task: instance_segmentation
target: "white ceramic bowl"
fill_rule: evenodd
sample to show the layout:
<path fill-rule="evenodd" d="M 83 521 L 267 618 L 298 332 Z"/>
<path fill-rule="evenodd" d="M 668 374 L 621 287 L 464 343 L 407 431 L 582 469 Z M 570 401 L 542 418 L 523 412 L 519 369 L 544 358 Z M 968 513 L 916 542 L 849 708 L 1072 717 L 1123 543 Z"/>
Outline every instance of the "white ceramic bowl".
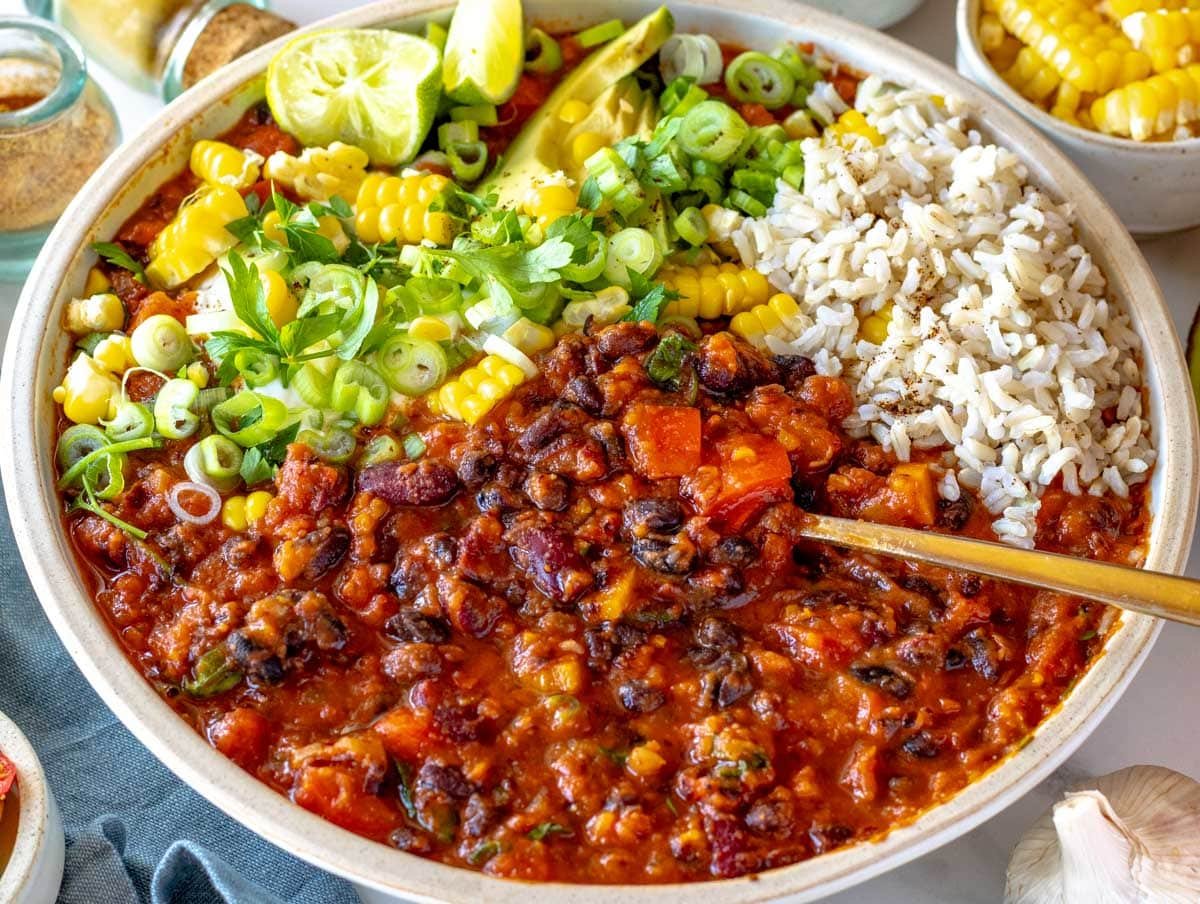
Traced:
<path fill-rule="evenodd" d="M 1137 236 L 1173 232 L 1200 224 L 1200 138 L 1171 142 L 1138 142 L 1073 126 L 1053 116 L 1021 96 L 1004 81 L 988 61 L 978 42 L 978 26 L 983 0 L 958 0 L 956 19 L 956 63 L 958 71 L 996 95 L 1045 133 L 1070 157 L 1113 206 L 1128 229 Z"/>
<path fill-rule="evenodd" d="M 56 413 L 50 395 L 64 368 L 70 339 L 59 327 L 64 305 L 82 286 L 93 257 L 87 243 L 109 237 L 159 183 L 185 166 L 191 143 L 227 129 L 263 89 L 259 77 L 274 49 L 269 46 L 246 56 L 178 99 L 98 171 L 57 225 L 25 286 L 9 336 L 0 385 L 0 463 L 19 548 L 41 603 L 73 658 L 104 700 L 140 740 L 173 771 L 217 806 L 264 837 L 305 860 L 385 893 L 423 901 L 527 904 L 533 898 L 573 904 L 618 900 L 643 904 L 671 904 L 700 895 L 712 903 L 762 901 L 790 894 L 795 902 L 813 900 L 895 867 L 962 834 L 1035 786 L 1078 746 L 1114 704 L 1151 648 L 1159 623 L 1144 616 L 1124 616 L 1101 657 L 1025 746 L 949 801 L 876 842 L 864 843 L 769 873 L 695 886 L 607 887 L 507 882 L 418 858 L 360 838 L 297 807 L 224 758 L 183 722 L 130 664 L 89 595 L 61 525 L 51 457 Z M 1147 566 L 1170 572 L 1183 568 L 1195 523 L 1198 490 L 1197 423 L 1183 356 L 1158 286 L 1140 253 L 1112 211 L 1076 169 L 1020 117 L 931 58 L 876 32 L 791 2 L 744 0 L 734 9 L 722 0 L 694 0 L 672 4 L 680 29 L 706 31 L 743 46 L 773 48 L 781 39 L 812 40 L 840 59 L 889 80 L 962 96 L 976 110 L 979 129 L 1023 153 L 1033 179 L 1076 204 L 1083 240 L 1108 275 L 1112 292 L 1127 303 L 1146 348 L 1145 374 L 1151 390 L 1150 413 L 1160 457 L 1152 482 L 1151 505 L 1155 514 L 1148 545 Z M 568 11 L 558 0 L 525 0 L 532 20 L 574 27 L 617 16 L 630 20 L 652 10 L 653 0 L 597 0 Z M 368 26 L 402 22 L 417 27 L 447 9 L 440 0 L 386 0 L 326 20 L 325 25 Z"/>
<path fill-rule="evenodd" d="M 924 0 L 804 0 L 811 6 L 842 16 L 855 22 L 875 28 L 886 28 L 909 16 L 923 4 Z"/>
<path fill-rule="evenodd" d="M 62 879 L 64 862 L 64 833 L 56 804 L 34 750 L 18 727 L 0 712 L 0 752 L 16 766 L 18 807 L 16 843 L 7 864 L 0 863 L 0 902 L 7 904 L 48 904 L 56 899 Z"/>

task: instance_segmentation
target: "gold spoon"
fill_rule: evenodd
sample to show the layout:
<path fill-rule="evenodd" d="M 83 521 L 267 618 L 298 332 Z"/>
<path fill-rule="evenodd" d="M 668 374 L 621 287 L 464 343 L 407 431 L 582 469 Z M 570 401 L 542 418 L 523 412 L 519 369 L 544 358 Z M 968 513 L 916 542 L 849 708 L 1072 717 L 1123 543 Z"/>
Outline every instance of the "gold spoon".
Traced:
<path fill-rule="evenodd" d="M 808 515 L 800 532 L 810 540 L 947 567 L 1105 602 L 1123 609 L 1188 624 L 1200 626 L 1200 580 L 1037 550 L 1028 550 L 1001 543 L 821 515 Z"/>

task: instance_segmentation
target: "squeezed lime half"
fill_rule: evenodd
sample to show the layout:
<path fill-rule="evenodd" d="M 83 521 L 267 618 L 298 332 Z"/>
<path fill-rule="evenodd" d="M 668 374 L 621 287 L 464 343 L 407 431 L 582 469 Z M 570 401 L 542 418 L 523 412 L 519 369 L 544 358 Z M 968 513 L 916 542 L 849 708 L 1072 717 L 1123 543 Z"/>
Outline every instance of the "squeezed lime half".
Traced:
<path fill-rule="evenodd" d="M 521 0 L 460 0 L 450 24 L 444 52 L 443 81 L 447 94 L 457 102 L 468 105 L 504 103 L 515 91 L 524 66 L 524 33 Z"/>
<path fill-rule="evenodd" d="M 420 149 L 438 108 L 442 84 L 439 49 L 426 40 L 404 33 L 379 29 L 325 30 L 298 36 L 283 47 L 270 62 L 267 72 L 266 97 L 275 120 L 307 146 L 324 146 L 336 140 L 362 147 L 374 164 L 394 166 L 411 160 Z"/>

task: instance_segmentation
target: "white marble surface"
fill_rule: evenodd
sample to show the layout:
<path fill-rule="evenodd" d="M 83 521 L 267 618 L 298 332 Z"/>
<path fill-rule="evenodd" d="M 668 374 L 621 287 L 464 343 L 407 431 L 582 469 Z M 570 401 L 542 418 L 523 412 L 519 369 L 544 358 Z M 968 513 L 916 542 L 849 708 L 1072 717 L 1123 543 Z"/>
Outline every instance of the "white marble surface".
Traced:
<path fill-rule="evenodd" d="M 1177 625 L 1167 625 L 1145 666 L 1107 719 L 1058 772 L 1034 791 L 988 823 L 928 856 L 854 889 L 828 899 L 828 904 L 894 904 L 913 901 L 925 904 L 981 904 L 1001 900 L 1009 850 L 1025 827 L 1072 781 L 1136 763 L 1157 763 L 1200 777 L 1200 697 L 1190 693 L 1200 631 Z M 1167 296 L 1177 328 L 1183 336 L 1200 300 L 1200 229 L 1140 243 Z M 952 64 L 954 47 L 953 0 L 928 0 L 918 12 L 890 30 L 894 35 Z M 133 136 L 159 106 L 155 97 L 131 90 L 95 66 L 96 77 L 109 92 L 121 116 L 126 137 Z M 275 8 L 302 23 L 353 5 L 353 0 L 275 0 Z M 20 287 L 0 282 L 0 330 L 6 332 Z M 0 0 L 0 16 L 23 11 L 19 0 Z M 1200 578 L 1200 555 L 1194 542 L 1188 573 Z"/>

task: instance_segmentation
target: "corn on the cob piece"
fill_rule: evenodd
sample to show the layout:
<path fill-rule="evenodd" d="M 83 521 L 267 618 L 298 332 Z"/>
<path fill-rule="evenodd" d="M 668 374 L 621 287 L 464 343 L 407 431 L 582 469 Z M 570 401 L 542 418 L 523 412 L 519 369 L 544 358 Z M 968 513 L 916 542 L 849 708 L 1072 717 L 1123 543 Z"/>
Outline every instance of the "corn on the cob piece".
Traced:
<path fill-rule="evenodd" d="M 786 293 L 776 293 L 765 302 L 735 316 L 730 323 L 731 331 L 761 351 L 767 349 L 767 337 L 772 336 L 784 342 L 791 342 L 798 338 L 810 322 L 801 312 L 798 303 Z"/>
<path fill-rule="evenodd" d="M 1005 28 L 1035 50 L 1066 81 L 1083 92 L 1103 93 L 1146 76 L 1150 71 L 1150 60 L 1146 55 L 1136 50 L 1125 35 L 1103 20 L 1096 10 L 1071 0 L 1000 0 L 996 14 Z"/>
<path fill-rule="evenodd" d="M 525 373 L 517 366 L 494 354 L 488 354 L 475 365 L 463 371 L 454 379 L 444 384 L 425 398 L 431 409 L 468 424 L 474 424 L 527 379 Z"/>
<path fill-rule="evenodd" d="M 1105 133 L 1131 137 L 1137 140 L 1145 140 L 1158 135 L 1168 135 L 1177 127 L 1189 125 L 1200 119 L 1200 64 L 1193 64 L 1186 67 L 1172 70 L 1119 88 L 1097 99 L 1091 106 L 1090 113 L 1097 128 Z"/>
<path fill-rule="evenodd" d="M 766 301 L 769 294 L 769 286 L 765 277 L 752 268 L 743 268 L 731 263 L 709 264 L 698 266 L 668 266 L 660 270 L 656 277 L 669 289 L 679 293 L 680 297 L 668 303 L 665 309 L 666 314 L 712 319 L 724 316 L 734 316 Z"/>
<path fill-rule="evenodd" d="M 997 48 L 987 53 L 987 58 L 997 72 L 1003 72 L 1014 64 L 1020 51 L 1025 45 L 1014 36 L 1005 33 L 1003 40 Z"/>
<path fill-rule="evenodd" d="M 535 219 L 543 229 L 547 227 L 557 219 L 575 212 L 577 205 L 577 195 L 571 187 L 562 183 L 549 183 L 531 187 L 525 194 L 522 205 L 524 212 Z"/>
<path fill-rule="evenodd" d="M 170 223 L 158 234 L 149 247 L 150 260 L 145 269 L 148 277 L 157 287 L 172 288 L 178 286 L 210 265 L 220 255 L 236 244 L 236 238 L 223 227 L 249 213 L 240 192 L 229 186 L 220 184 L 203 187 L 183 203 Z"/>
<path fill-rule="evenodd" d="M 1008 34 L 997 16 L 991 13 L 983 13 L 979 19 L 978 34 L 981 49 L 989 55 L 1000 48 Z"/>
<path fill-rule="evenodd" d="M 858 110 L 851 108 L 840 115 L 836 121 L 825 130 L 824 134 L 837 143 L 845 143 L 846 139 L 864 138 L 873 146 L 882 146 L 885 140 L 880 132 L 868 122 L 865 116 Z"/>
<path fill-rule="evenodd" d="M 1007 70 L 1001 73 L 1001 77 L 1022 96 L 1035 102 L 1043 101 L 1056 91 L 1062 81 L 1057 71 L 1032 47 L 1024 46 L 1018 53 L 1013 65 Z"/>
<path fill-rule="evenodd" d="M 371 172 L 360 186 L 355 205 L 355 228 L 359 239 L 369 243 L 395 240 L 402 243 L 415 244 L 427 239 L 438 245 L 448 245 L 454 237 L 454 219 L 445 211 L 431 211 L 428 207 L 452 184 L 447 177 L 439 174 L 417 174 L 400 177 Z"/>
<path fill-rule="evenodd" d="M 248 188 L 258 180 L 262 157 L 252 152 L 245 152 L 223 142 L 211 140 L 199 140 L 192 148 L 190 156 L 190 170 L 202 181 L 211 185 L 226 185 L 238 189 Z"/>
<path fill-rule="evenodd" d="M 335 196 L 352 203 L 366 174 L 369 158 L 366 152 L 355 146 L 335 141 L 327 147 L 308 147 L 297 157 L 278 150 L 268 158 L 264 167 L 264 177 L 287 187 L 306 200 L 326 202 Z"/>
<path fill-rule="evenodd" d="M 1110 16 L 1119 21 L 1124 19 L 1133 13 L 1160 9 L 1173 10 L 1181 9 L 1190 5 L 1189 0 L 1107 0 L 1103 7 Z"/>
<path fill-rule="evenodd" d="M 1167 10 L 1159 9 L 1136 13 L 1122 20 L 1121 27 L 1137 48 L 1149 56 L 1155 72 L 1165 72 L 1193 62 L 1197 56 L 1197 47 L 1200 43 L 1200 9 Z"/>

